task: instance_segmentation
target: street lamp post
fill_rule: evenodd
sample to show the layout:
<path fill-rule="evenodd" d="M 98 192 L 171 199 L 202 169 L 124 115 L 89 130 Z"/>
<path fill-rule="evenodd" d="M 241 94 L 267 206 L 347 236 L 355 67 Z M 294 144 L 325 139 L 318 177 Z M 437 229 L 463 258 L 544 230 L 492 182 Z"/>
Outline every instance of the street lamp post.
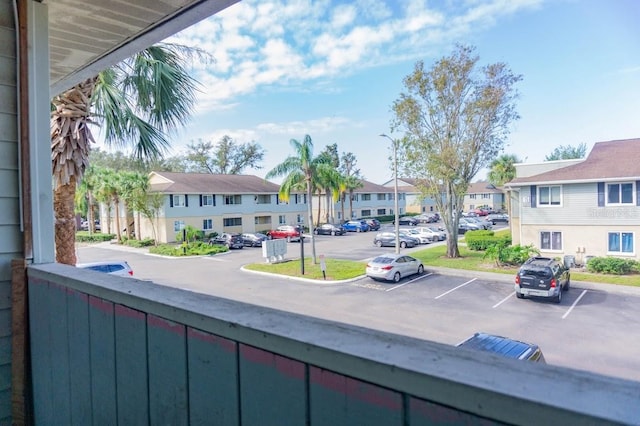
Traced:
<path fill-rule="evenodd" d="M 397 161 L 397 141 L 393 139 L 389 136 L 383 133 L 379 135 L 388 139 L 392 142 L 393 154 L 394 185 L 394 212 L 395 222 L 394 220 L 395 228 L 395 253 L 400 254 L 399 220 L 398 193 L 398 184 Z"/>

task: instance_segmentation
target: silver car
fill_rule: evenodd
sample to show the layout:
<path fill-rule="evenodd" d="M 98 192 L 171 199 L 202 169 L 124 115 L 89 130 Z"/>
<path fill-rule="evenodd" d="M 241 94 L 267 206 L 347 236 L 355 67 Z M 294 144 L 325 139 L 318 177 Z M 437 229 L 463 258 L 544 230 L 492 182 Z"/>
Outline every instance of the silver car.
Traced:
<path fill-rule="evenodd" d="M 424 265 L 417 259 L 411 256 L 400 254 L 385 254 L 377 257 L 368 263 L 366 267 L 366 275 L 375 280 L 384 280 L 398 282 L 404 277 L 417 274 L 422 274 L 424 271 Z"/>

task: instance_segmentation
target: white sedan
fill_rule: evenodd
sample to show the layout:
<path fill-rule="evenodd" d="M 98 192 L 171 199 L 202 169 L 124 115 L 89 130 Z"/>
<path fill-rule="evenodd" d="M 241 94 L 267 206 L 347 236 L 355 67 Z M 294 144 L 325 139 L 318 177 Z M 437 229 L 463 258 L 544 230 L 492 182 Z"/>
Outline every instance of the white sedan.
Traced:
<path fill-rule="evenodd" d="M 424 265 L 417 259 L 411 256 L 400 254 L 386 254 L 377 257 L 368 263 L 366 267 L 366 275 L 375 280 L 384 280 L 398 282 L 404 277 L 416 274 L 422 274 L 424 271 Z"/>
<path fill-rule="evenodd" d="M 428 244 L 434 241 L 438 241 L 438 236 L 433 234 L 432 232 L 427 232 L 423 230 L 429 228 L 415 228 L 411 229 L 405 231 L 408 235 L 419 240 L 420 244 Z"/>

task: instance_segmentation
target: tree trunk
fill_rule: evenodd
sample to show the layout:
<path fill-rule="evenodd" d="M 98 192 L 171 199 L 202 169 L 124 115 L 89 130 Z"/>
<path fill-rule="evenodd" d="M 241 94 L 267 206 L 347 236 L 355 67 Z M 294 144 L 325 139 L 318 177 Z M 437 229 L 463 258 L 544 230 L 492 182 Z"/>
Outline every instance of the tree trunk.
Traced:
<path fill-rule="evenodd" d="M 76 179 L 73 174 L 69 179 L 69 183 L 61 186 L 54 190 L 55 237 L 56 258 L 56 262 L 75 266 L 77 260 L 75 250 L 75 234 L 76 228 L 74 212 L 74 200 L 76 188 Z"/>
<path fill-rule="evenodd" d="M 122 237 L 121 235 L 120 214 L 120 204 L 118 199 L 116 198 L 114 202 L 115 206 L 115 222 L 116 230 L 117 242 L 121 242 Z"/>
<path fill-rule="evenodd" d="M 345 211 L 344 204 L 345 192 L 342 192 L 341 195 L 341 221 L 344 221 L 345 217 Z"/>
<path fill-rule="evenodd" d="M 138 211 L 136 212 L 137 218 L 137 222 L 135 225 L 135 229 L 136 239 L 138 240 L 142 240 L 141 229 L 141 216 L 140 211 Z"/>
<path fill-rule="evenodd" d="M 88 208 L 87 218 L 88 222 L 88 228 L 90 235 L 95 233 L 96 232 L 95 225 L 95 219 L 93 210 L 94 204 L 94 202 L 91 191 L 88 191 L 87 198 L 88 196 L 88 202 L 87 200 Z"/>
<path fill-rule="evenodd" d="M 311 199 L 312 194 L 311 189 L 311 184 L 310 179 L 307 182 L 307 197 L 309 201 L 308 208 L 308 214 L 309 232 L 311 240 L 312 256 L 312 262 L 315 266 L 316 262 L 316 254 L 314 233 L 312 228 L 313 226 L 313 217 Z"/>
<path fill-rule="evenodd" d="M 353 190 L 350 190 L 349 193 L 349 216 L 348 220 L 351 220 L 353 216 Z"/>

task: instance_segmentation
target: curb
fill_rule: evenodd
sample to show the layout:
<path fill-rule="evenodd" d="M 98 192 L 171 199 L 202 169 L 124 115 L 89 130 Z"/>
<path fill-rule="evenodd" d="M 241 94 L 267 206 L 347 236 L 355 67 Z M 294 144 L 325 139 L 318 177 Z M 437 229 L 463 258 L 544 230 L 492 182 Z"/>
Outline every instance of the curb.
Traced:
<path fill-rule="evenodd" d="M 296 277 L 285 275 L 277 274 L 261 271 L 257 271 L 246 269 L 245 266 L 241 266 L 240 270 L 244 272 L 260 275 L 272 277 L 278 277 L 282 279 L 287 280 L 309 283 L 309 284 L 330 285 L 344 284 L 360 280 L 366 278 L 366 275 L 361 275 L 350 279 L 342 280 L 324 280 Z"/>

